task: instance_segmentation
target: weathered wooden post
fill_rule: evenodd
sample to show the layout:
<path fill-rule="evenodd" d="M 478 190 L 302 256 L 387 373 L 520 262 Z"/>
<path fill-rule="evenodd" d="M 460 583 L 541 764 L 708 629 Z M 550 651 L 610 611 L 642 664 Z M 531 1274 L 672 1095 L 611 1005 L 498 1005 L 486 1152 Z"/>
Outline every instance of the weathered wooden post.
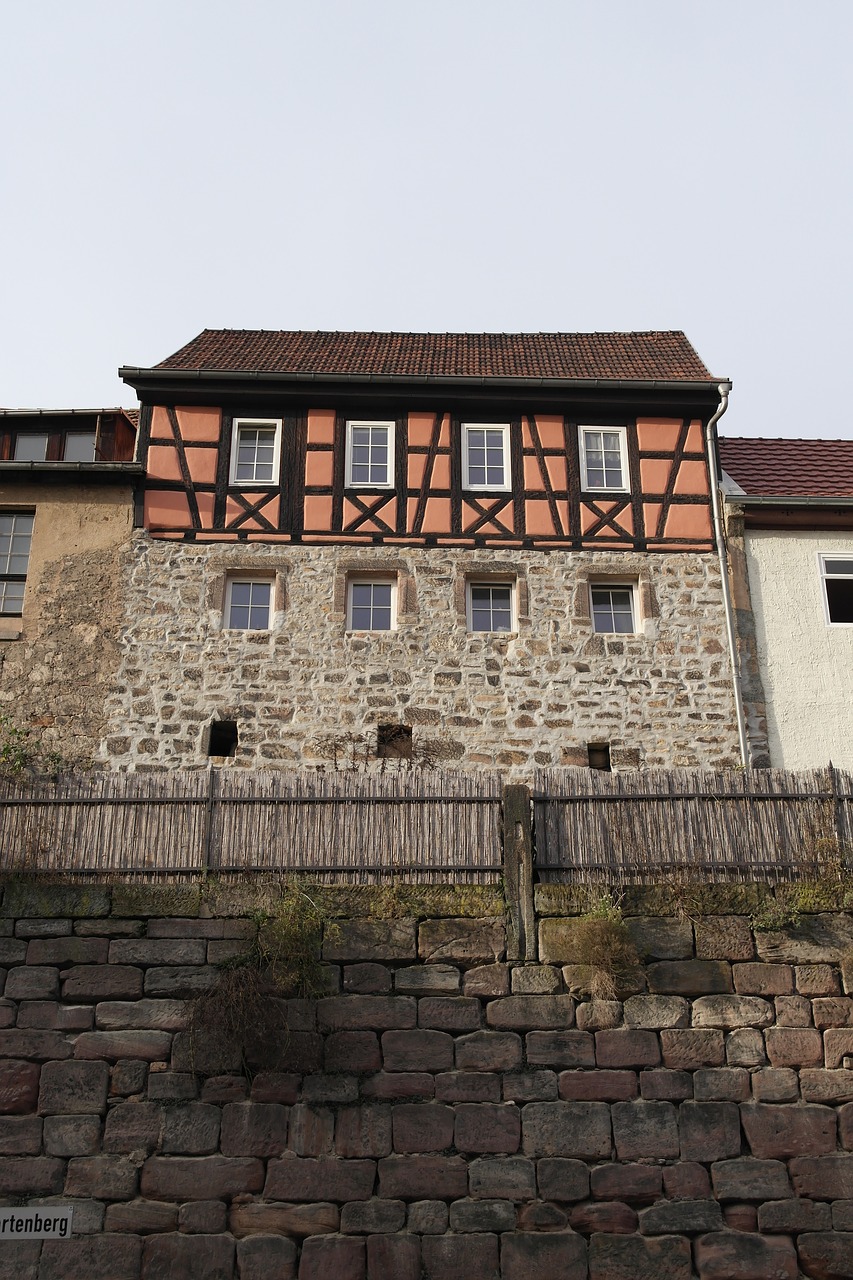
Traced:
<path fill-rule="evenodd" d="M 537 943 L 533 896 L 533 852 L 530 789 L 524 785 L 508 785 L 503 788 L 502 802 L 504 883 L 509 916 L 507 943 L 507 958 L 511 960 L 537 960 Z"/>

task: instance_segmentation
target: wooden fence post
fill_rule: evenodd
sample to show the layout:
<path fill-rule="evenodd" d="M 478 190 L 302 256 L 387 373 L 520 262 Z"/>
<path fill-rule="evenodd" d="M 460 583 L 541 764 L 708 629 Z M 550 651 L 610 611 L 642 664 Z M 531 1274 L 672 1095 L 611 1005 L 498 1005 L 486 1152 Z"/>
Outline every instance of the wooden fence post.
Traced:
<path fill-rule="evenodd" d="M 507 943 L 507 957 L 511 960 L 537 960 L 537 943 L 533 896 L 533 857 L 530 789 L 523 785 L 508 785 L 503 787 L 502 806 L 503 855 L 505 891 L 509 915 Z"/>

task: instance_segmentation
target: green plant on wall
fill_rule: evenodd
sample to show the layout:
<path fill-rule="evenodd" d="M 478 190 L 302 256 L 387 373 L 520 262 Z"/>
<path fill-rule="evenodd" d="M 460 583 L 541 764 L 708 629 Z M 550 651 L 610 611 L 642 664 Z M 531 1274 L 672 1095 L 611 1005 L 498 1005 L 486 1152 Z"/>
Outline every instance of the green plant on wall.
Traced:
<path fill-rule="evenodd" d="M 572 933 L 572 961 L 586 971 L 583 984 L 593 998 L 611 1000 L 634 987 L 640 970 L 640 959 L 618 904 L 611 896 L 605 894 L 591 904 L 587 912 L 576 920 Z"/>
<path fill-rule="evenodd" d="M 68 768 L 68 763 L 60 752 L 47 746 L 40 735 L 33 729 L 20 727 L 8 716 L 0 714 L 0 777 L 15 781 L 38 777 L 54 777 Z"/>
<path fill-rule="evenodd" d="M 321 958 L 323 939 L 333 937 L 337 927 L 329 918 L 321 886 L 292 881 L 282 885 L 280 898 L 266 911 L 256 914 L 256 934 L 244 953 L 222 964 L 216 984 L 192 1000 L 188 1028 L 193 1055 L 200 1043 L 214 1038 L 239 1051 L 246 1073 L 280 1066 L 290 1035 L 288 1001 L 315 998 L 325 991 L 325 969 Z"/>

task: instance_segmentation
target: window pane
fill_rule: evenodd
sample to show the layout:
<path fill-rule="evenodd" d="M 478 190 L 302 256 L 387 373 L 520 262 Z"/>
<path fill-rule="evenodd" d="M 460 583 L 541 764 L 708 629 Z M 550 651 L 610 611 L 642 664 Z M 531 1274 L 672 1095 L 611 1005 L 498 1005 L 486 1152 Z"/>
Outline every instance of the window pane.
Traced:
<path fill-rule="evenodd" d="M 46 457 L 48 438 L 47 433 L 34 433 L 32 434 L 19 434 L 16 439 L 14 460 L 25 461 L 45 461 Z"/>
<path fill-rule="evenodd" d="M 231 629 L 251 630 L 265 630 L 269 628 L 270 616 L 271 583 L 266 580 L 256 582 L 231 582 L 230 587 L 230 603 L 228 625 Z"/>
<path fill-rule="evenodd" d="M 634 632 L 632 592 L 630 588 L 614 588 L 592 587 L 593 624 L 595 632 L 625 634 L 630 634 Z"/>
<path fill-rule="evenodd" d="M 585 471 L 585 488 L 593 489 L 624 488 L 624 482 L 621 445 L 623 433 L 615 431 L 597 431 L 591 430 L 583 432 Z"/>
<path fill-rule="evenodd" d="M 69 462 L 92 462 L 95 458 L 95 432 L 73 432 L 66 435 L 64 445 L 64 461 Z"/>
<path fill-rule="evenodd" d="M 374 426 L 350 426 L 350 467 L 349 484 L 389 485 L 390 481 L 390 455 L 391 443 L 390 428 L 383 425 Z"/>
<path fill-rule="evenodd" d="M 26 573 L 34 518 L 32 514 L 0 515 L 0 573 Z"/>
<path fill-rule="evenodd" d="M 354 582 L 350 585 L 350 629 L 355 630 L 392 630 L 392 586 L 390 582 L 384 583 Z"/>
<path fill-rule="evenodd" d="M 471 630 L 475 632 L 509 632 L 512 628 L 512 589 L 509 585 L 493 586 L 472 584 L 469 589 L 471 624 Z"/>
<path fill-rule="evenodd" d="M 241 481 L 272 481 L 274 477 L 275 445 L 276 431 L 269 428 L 239 427 L 238 431 L 237 450 L 237 460 L 235 468 L 235 479 Z"/>
<path fill-rule="evenodd" d="M 467 465 L 467 482 L 469 486 L 490 487 L 502 487 L 506 484 L 505 435 L 503 429 L 469 428 L 466 433 Z"/>
<path fill-rule="evenodd" d="M 848 579 L 842 578 L 829 578 L 825 580 L 829 615 L 831 622 L 848 624 L 853 623 L 853 577 Z"/>
<path fill-rule="evenodd" d="M 15 615 L 22 613 L 24 590 L 25 584 L 21 582 L 0 581 L 0 614 Z"/>
<path fill-rule="evenodd" d="M 853 559 L 836 559 L 830 560 L 828 559 L 824 561 L 824 572 L 828 575 L 832 575 L 853 576 Z"/>

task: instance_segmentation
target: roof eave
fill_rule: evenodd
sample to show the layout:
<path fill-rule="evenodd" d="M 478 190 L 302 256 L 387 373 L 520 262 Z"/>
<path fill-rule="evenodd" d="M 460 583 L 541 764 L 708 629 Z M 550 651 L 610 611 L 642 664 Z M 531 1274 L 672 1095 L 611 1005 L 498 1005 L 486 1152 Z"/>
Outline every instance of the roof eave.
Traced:
<path fill-rule="evenodd" d="M 770 495 L 754 496 L 742 493 L 725 493 L 725 500 L 733 505 L 742 506 L 783 508 L 790 507 L 853 508 L 853 496 L 822 496 L 799 495 Z"/>

